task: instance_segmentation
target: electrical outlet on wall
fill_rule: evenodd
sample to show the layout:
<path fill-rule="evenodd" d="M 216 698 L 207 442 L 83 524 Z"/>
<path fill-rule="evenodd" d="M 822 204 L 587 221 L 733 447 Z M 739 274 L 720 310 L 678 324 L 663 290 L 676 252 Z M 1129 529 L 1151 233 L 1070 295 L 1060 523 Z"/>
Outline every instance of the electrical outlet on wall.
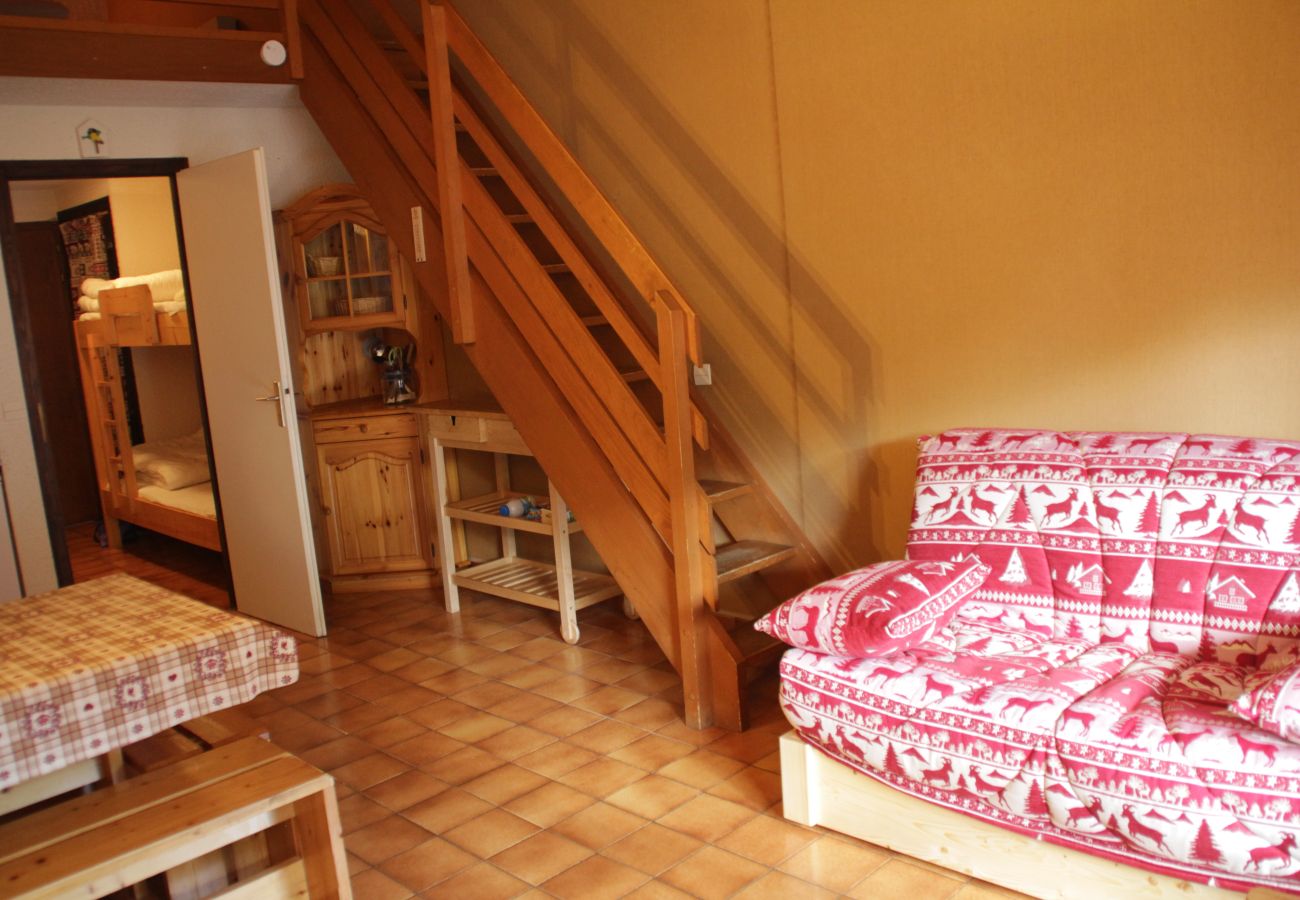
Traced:
<path fill-rule="evenodd" d="M 694 384 L 698 386 L 712 385 L 712 379 L 711 364 L 706 363 L 693 368 L 693 376 Z"/>

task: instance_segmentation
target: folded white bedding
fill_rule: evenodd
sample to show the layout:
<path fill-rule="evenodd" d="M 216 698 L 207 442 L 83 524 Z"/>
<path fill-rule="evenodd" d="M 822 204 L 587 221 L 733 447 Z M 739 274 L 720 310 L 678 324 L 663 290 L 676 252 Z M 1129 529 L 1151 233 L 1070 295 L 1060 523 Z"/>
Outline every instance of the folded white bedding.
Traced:
<path fill-rule="evenodd" d="M 150 290 L 155 303 L 180 299 L 184 301 L 183 291 L 184 287 L 181 270 L 175 269 L 137 276 L 125 276 L 114 279 L 86 278 L 81 285 L 81 295 L 97 301 L 100 290 L 140 285 L 147 285 Z"/>
<path fill-rule="evenodd" d="M 79 318 L 89 320 L 100 319 L 99 303 L 97 299 L 81 296 L 77 302 L 77 307 L 80 312 Z M 167 301 L 155 301 L 152 306 L 156 312 L 171 314 L 182 311 L 186 308 L 183 290 L 178 299 Z"/>
<path fill-rule="evenodd" d="M 168 490 L 175 490 L 210 480 L 209 464 L 202 430 L 188 435 L 139 444 L 132 448 L 132 455 L 139 484 L 160 486 Z"/>

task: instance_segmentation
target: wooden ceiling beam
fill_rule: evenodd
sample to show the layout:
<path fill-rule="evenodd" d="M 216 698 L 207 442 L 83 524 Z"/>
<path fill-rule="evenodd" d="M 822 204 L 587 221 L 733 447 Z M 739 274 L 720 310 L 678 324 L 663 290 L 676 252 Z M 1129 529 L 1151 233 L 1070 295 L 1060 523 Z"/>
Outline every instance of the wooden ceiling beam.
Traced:
<path fill-rule="evenodd" d="M 82 20 L 50 20 L 0 15 L 0 76 L 104 78 L 109 79 L 259 83 L 290 83 L 290 66 L 269 67 L 260 59 L 260 49 L 267 40 L 285 41 L 283 33 L 206 30 L 185 27 L 149 26 Z"/>

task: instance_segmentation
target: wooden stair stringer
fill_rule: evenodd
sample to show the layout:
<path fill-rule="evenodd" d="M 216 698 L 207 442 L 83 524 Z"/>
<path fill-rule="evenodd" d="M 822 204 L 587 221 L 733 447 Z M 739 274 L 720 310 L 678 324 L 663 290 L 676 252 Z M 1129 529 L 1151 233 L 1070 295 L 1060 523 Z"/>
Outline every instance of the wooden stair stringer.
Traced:
<path fill-rule="evenodd" d="M 471 259 L 472 302 L 478 333 L 474 344 L 463 345 L 470 359 L 552 481 L 583 520 L 584 530 L 670 662 L 681 669 L 674 603 L 674 577 L 671 557 L 652 524 L 640 511 L 604 455 L 507 314 L 496 292 L 520 291 L 498 260 L 480 252 Z M 422 190 L 406 164 L 307 27 L 303 40 L 307 76 L 300 85 L 301 99 L 401 251 L 410 260 L 416 259 L 411 222 L 411 206 L 425 207 L 425 247 L 437 248 L 441 239 L 434 199 Z M 442 254 L 429 252 L 428 261 L 412 263 L 413 274 L 444 317 L 448 315 Z M 497 276 L 488 284 L 484 273 Z M 527 303 L 520 295 L 513 301 Z"/>

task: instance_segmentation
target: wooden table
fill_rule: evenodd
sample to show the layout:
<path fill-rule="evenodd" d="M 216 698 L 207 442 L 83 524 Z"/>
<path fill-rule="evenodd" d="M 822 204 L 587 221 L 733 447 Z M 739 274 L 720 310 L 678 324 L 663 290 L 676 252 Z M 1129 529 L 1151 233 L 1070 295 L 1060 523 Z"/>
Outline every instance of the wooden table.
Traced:
<path fill-rule="evenodd" d="M 104 758 L 116 750 L 188 720 L 247 702 L 263 691 L 293 683 L 298 678 L 297 641 L 291 634 L 124 575 L 115 575 L 0 605 L 0 807 L 0 813 L 101 778 Z"/>

